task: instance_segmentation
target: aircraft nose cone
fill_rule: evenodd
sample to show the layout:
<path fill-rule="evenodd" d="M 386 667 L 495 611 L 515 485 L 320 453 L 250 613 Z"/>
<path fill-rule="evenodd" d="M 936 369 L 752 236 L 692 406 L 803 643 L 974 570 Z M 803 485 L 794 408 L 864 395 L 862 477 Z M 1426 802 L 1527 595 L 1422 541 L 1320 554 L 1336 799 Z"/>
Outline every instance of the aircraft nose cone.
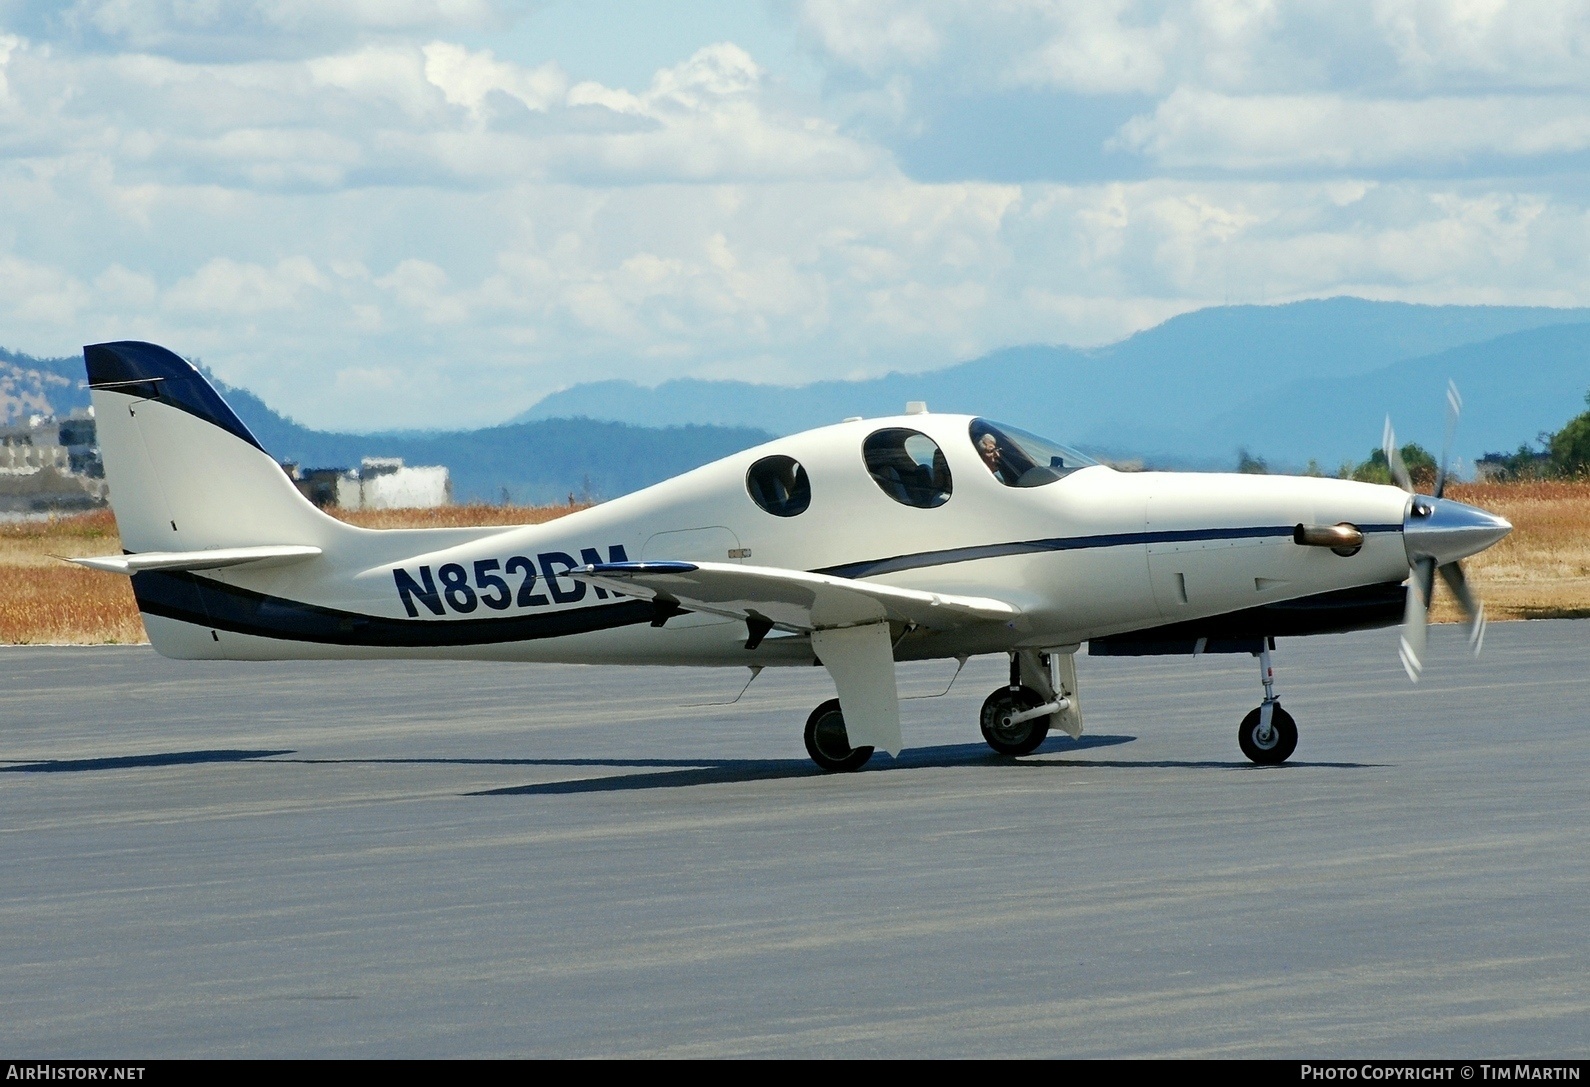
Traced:
<path fill-rule="evenodd" d="M 1410 564 L 1419 559 L 1434 558 L 1439 566 L 1482 551 L 1505 537 L 1513 527 L 1507 520 L 1483 510 L 1463 503 L 1419 495 L 1413 498 L 1404 519 L 1404 541 Z"/>

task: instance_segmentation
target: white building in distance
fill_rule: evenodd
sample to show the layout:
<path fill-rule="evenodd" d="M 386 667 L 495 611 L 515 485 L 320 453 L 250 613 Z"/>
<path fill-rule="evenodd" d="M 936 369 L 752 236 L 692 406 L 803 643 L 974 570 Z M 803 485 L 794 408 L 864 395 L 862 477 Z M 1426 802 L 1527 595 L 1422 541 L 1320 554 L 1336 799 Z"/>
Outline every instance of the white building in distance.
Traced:
<path fill-rule="evenodd" d="M 97 445 L 93 408 L 61 419 L 38 413 L 17 424 L 0 426 L 0 513 L 37 513 L 81 510 L 104 505 L 107 491 Z"/>
<path fill-rule="evenodd" d="M 433 508 L 452 504 L 452 489 L 449 470 L 446 466 L 428 466 L 406 467 L 401 458 L 365 457 L 357 471 L 350 471 L 337 478 L 336 501 L 341 508 L 352 510 L 378 510 L 408 508 Z"/>

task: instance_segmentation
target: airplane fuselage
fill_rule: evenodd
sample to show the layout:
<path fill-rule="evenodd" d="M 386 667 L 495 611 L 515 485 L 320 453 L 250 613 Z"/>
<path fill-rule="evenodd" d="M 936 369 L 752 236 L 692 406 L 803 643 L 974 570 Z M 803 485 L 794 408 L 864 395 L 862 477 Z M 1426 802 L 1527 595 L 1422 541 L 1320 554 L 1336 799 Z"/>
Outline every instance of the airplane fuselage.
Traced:
<path fill-rule="evenodd" d="M 288 569 L 237 568 L 194 574 L 138 574 L 134 582 L 152 639 L 166 655 L 199 658 L 399 657 L 716 665 L 807 664 L 814 659 L 809 640 L 777 633 L 748 650 L 745 624 L 701 611 L 674 616 L 654 627 L 650 606 L 568 576 L 577 567 L 623 561 L 698 560 L 815 571 L 927 592 L 998 596 L 1020 609 L 1010 622 L 946 634 L 925 629 L 901 633 L 896 659 L 917 659 L 1063 645 L 1337 590 L 1402 581 L 1409 566 L 1402 534 L 1410 498 L 1398 488 L 1331 479 L 1216 474 L 1130 473 L 1092 465 L 1040 486 L 1005 486 L 977 456 L 966 416 L 919 414 L 838 424 L 776 440 L 634 493 L 547 523 L 519 528 L 367 533 L 369 547 L 342 547 Z M 942 505 L 922 509 L 895 500 L 869 475 L 861 450 L 868 436 L 889 428 L 919 431 L 941 448 L 952 485 Z M 761 509 L 746 491 L 747 470 L 770 455 L 794 458 L 810 480 L 810 505 L 796 516 L 777 516 Z M 1293 542 L 1295 526 L 1344 523 L 1362 530 L 1363 546 L 1351 556 Z M 140 408 L 169 430 L 197 423 L 156 402 Z"/>

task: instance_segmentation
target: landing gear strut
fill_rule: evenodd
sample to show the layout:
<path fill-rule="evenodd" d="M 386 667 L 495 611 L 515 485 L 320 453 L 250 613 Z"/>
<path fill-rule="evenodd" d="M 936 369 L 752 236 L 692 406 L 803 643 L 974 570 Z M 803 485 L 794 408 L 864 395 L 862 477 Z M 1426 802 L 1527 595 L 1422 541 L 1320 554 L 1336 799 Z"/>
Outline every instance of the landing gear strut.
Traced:
<path fill-rule="evenodd" d="M 1262 641 L 1259 653 L 1262 683 L 1265 691 L 1265 697 L 1261 705 L 1248 713 L 1239 726 L 1239 745 L 1244 755 L 1256 764 L 1273 765 L 1285 762 L 1294 752 L 1298 739 L 1298 731 L 1293 717 L 1280 706 L 1274 690 L 1274 680 L 1270 652 L 1270 642 L 1268 638 Z"/>
<path fill-rule="evenodd" d="M 1035 751 L 1045 740 L 1055 715 L 1070 706 L 1070 700 L 1057 694 L 1053 701 L 1046 702 L 1042 695 L 1021 683 L 1021 666 L 1018 654 L 1011 655 L 1011 677 L 1009 685 L 995 690 L 984 702 L 979 717 L 980 727 L 986 742 L 996 753 L 1007 756 L 1021 756 Z M 1041 660 L 1054 672 L 1053 658 L 1046 654 Z M 1059 690 L 1058 677 L 1051 677 L 1051 689 Z"/>
<path fill-rule="evenodd" d="M 818 767 L 829 772 L 848 772 L 860 769 L 874 754 L 874 747 L 851 747 L 838 698 L 830 699 L 819 705 L 811 714 L 805 726 L 804 739 L 808 753 Z"/>

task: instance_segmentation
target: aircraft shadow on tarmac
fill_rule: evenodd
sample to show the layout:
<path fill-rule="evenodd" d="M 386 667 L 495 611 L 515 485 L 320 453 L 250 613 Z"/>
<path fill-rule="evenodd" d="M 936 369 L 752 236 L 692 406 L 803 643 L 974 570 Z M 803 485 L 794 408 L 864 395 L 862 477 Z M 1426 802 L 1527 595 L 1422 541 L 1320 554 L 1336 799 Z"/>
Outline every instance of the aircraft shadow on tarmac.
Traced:
<path fill-rule="evenodd" d="M 250 761 L 291 754 L 292 750 L 248 750 L 218 749 L 95 758 L 33 761 L 4 766 L 0 766 L 0 772 L 27 773 L 49 773 L 76 772 Z"/>
<path fill-rule="evenodd" d="M 289 763 L 303 765 L 453 765 L 623 769 L 639 768 L 653 771 L 502 787 L 463 794 L 471 796 L 552 795 L 656 789 L 826 776 L 806 759 L 487 758 L 288 758 L 294 750 L 219 749 L 82 759 L 42 760 L 0 766 L 0 773 L 60 773 L 244 762 Z M 1096 735 L 1079 738 L 1050 737 L 1033 755 L 1049 757 L 1018 759 L 996 755 L 980 742 L 911 748 L 894 760 L 879 759 L 860 772 L 871 773 L 916 769 L 984 766 L 1028 770 L 1067 768 L 1112 769 L 1146 769 L 1167 768 L 1257 771 L 1288 768 L 1365 769 L 1379 764 L 1339 762 L 1290 762 L 1280 768 L 1258 767 L 1246 761 L 1188 760 L 1138 760 L 1052 757 L 1135 742 L 1136 736 Z"/>
<path fill-rule="evenodd" d="M 616 775 L 497 788 L 466 794 L 473 796 L 550 795 L 687 787 L 700 785 L 828 776 L 803 759 L 759 760 L 544 760 L 513 760 L 543 766 L 657 767 L 659 772 Z M 913 769 L 985 766 L 1027 770 L 1066 768 L 1136 769 L 1175 768 L 1234 770 L 1263 770 L 1246 761 L 1124 760 L 1081 758 L 1039 758 L 1017 759 L 996 755 L 980 742 L 909 749 L 893 760 L 877 760 L 859 773 L 871 773 Z M 1135 736 L 1101 735 L 1077 739 L 1051 738 L 1033 755 L 1054 756 L 1134 742 Z M 1287 763 L 1296 768 L 1363 768 L 1375 765 L 1356 763 Z"/>

